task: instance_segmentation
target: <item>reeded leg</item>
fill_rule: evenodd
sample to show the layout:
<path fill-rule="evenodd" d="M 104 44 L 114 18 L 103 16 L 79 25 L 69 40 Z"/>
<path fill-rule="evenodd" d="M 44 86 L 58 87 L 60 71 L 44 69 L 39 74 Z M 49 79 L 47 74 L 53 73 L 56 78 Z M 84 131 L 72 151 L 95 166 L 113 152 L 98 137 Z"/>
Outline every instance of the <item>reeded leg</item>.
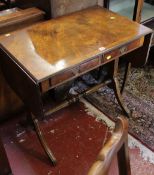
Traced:
<path fill-rule="evenodd" d="M 35 129 L 37 136 L 46 154 L 51 161 L 54 166 L 57 162 L 56 159 L 48 146 L 46 141 L 41 130 L 39 126 L 38 119 L 36 119 L 34 115 L 31 115 L 32 119 Z"/>
<path fill-rule="evenodd" d="M 124 89 L 126 85 L 130 71 L 131 67 L 131 63 L 129 61 L 126 66 L 125 71 L 124 77 L 121 89 L 121 94 L 123 94 Z"/>

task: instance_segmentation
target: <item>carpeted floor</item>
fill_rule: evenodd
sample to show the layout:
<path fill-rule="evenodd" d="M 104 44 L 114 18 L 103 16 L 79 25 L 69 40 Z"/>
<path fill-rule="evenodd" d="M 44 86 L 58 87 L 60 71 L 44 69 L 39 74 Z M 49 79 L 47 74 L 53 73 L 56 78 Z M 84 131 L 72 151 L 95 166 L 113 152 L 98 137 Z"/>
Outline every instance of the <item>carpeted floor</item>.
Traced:
<path fill-rule="evenodd" d="M 132 115 L 130 119 L 130 125 L 129 130 L 130 134 L 134 136 L 135 138 L 139 140 L 150 149 L 154 152 L 154 67 L 148 66 L 144 68 L 132 68 L 128 79 L 128 83 L 126 87 L 123 95 L 125 103 L 132 112 Z M 89 101 L 89 102 L 103 112 L 107 116 L 116 121 L 117 116 L 122 113 L 122 111 L 118 104 L 113 90 L 106 86 L 85 98 Z M 99 80 L 95 79 L 95 74 L 94 72 L 91 74 L 87 74 L 78 79 L 73 84 L 71 90 L 69 84 L 67 89 L 63 87 L 59 91 L 57 88 L 57 93 L 60 99 L 64 96 L 64 99 L 68 94 L 68 90 L 71 95 L 76 95 L 76 92 L 81 92 L 88 88 L 88 86 L 92 86 L 98 83 L 101 79 Z M 106 69 L 104 68 L 101 73 L 102 77 L 106 75 Z M 123 76 L 123 69 L 119 74 L 119 80 L 121 80 Z M 59 92 L 63 89 L 62 93 Z"/>
<path fill-rule="evenodd" d="M 132 68 L 131 73 L 129 77 L 128 84 L 126 87 L 124 94 L 124 100 L 130 110 L 133 111 L 132 116 L 129 120 L 130 120 L 129 132 L 135 137 L 148 147 L 150 149 L 154 152 L 154 68 L 146 67 L 148 68 L 136 68 L 138 69 Z M 88 101 L 99 109 L 108 116 L 115 120 L 118 115 L 122 113 L 122 112 L 120 108 L 117 103 L 113 90 L 106 86 L 99 90 L 98 92 L 94 93 L 87 97 Z"/>

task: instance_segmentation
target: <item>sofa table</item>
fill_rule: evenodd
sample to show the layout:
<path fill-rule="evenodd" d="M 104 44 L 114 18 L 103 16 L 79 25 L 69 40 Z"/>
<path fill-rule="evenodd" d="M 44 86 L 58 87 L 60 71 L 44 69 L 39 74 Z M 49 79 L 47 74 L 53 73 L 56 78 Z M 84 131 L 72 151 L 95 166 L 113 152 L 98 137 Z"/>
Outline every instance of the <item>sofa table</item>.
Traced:
<path fill-rule="evenodd" d="M 151 40 L 152 30 L 146 27 L 136 23 L 128 19 L 99 6 L 87 9 L 54 19 L 39 23 L 30 27 L 10 33 L 4 35 L 0 43 L 0 52 L 1 54 L 0 61 L 5 77 L 10 85 L 23 101 L 30 112 L 39 138 L 41 143 L 52 162 L 55 164 L 56 160 L 46 143 L 38 124 L 38 119 L 51 114 L 77 100 L 81 97 L 90 93 L 101 87 L 102 83 L 92 88 L 88 91 L 76 97 L 64 102 L 58 106 L 48 111 L 44 110 L 42 99 L 42 95 L 48 91 L 57 87 L 103 65 L 111 63 L 112 70 L 109 72 L 112 76 L 111 80 L 114 86 L 116 96 L 119 103 L 126 115 L 130 115 L 129 111 L 123 102 L 117 78 L 117 74 L 119 57 L 124 55 L 131 56 L 129 60 L 134 66 L 143 65 L 147 62 L 147 57 Z M 125 83 L 126 79 L 125 75 L 123 86 Z M 126 75 L 129 73 L 127 68 Z"/>

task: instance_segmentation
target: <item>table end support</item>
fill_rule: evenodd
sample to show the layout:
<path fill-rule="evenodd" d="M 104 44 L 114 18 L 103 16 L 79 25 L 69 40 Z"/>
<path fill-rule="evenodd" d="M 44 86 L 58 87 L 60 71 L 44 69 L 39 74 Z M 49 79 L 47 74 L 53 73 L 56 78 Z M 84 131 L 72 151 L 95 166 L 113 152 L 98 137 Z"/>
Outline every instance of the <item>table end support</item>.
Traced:
<path fill-rule="evenodd" d="M 131 62 L 128 62 L 125 69 L 124 77 L 123 82 L 121 88 L 121 94 L 123 94 L 125 87 L 127 83 L 130 72 L 131 68 Z"/>
<path fill-rule="evenodd" d="M 34 126 L 36 133 L 37 136 L 40 142 L 40 143 L 42 146 L 45 152 L 52 164 L 53 165 L 55 166 L 57 163 L 57 161 L 55 157 L 49 147 L 40 128 L 38 120 L 32 113 L 31 116 Z"/>
<path fill-rule="evenodd" d="M 122 94 L 121 93 L 124 89 L 127 79 L 129 73 L 129 69 L 131 64 L 128 64 L 128 67 L 126 69 L 125 76 L 123 82 L 123 88 L 121 91 L 120 86 L 118 79 L 118 74 L 119 62 L 119 58 L 118 58 L 116 59 L 112 62 L 110 66 L 111 66 L 110 69 L 111 70 L 110 74 L 112 78 L 112 85 L 113 85 L 112 87 L 114 91 L 116 98 L 118 102 L 118 103 L 122 109 L 125 115 L 129 118 L 131 118 L 129 117 L 133 114 L 132 113 L 127 107 L 124 103 Z"/>
<path fill-rule="evenodd" d="M 119 85 L 118 78 L 115 76 L 113 76 L 113 87 L 115 94 L 117 100 L 125 115 L 126 115 L 129 119 L 132 114 L 131 112 L 124 103 L 123 100 L 123 98 L 121 94 Z"/>

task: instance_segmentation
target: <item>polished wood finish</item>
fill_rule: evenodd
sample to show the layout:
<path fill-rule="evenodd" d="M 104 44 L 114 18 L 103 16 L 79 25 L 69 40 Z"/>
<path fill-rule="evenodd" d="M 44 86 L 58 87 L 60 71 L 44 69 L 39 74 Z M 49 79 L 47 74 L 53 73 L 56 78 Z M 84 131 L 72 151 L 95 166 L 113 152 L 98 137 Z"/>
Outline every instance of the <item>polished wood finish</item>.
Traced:
<path fill-rule="evenodd" d="M 109 52 L 103 55 L 105 56 L 101 57 L 96 57 L 93 59 L 89 60 L 86 62 L 82 63 L 78 66 L 74 68 L 67 70 L 54 76 L 50 79 L 44 81 L 40 84 L 41 86 L 42 92 L 46 92 L 47 91 L 50 89 L 62 84 L 69 80 L 70 80 L 79 76 L 86 73 L 87 72 L 98 67 L 102 64 L 107 64 L 105 63 L 112 61 L 110 60 L 114 60 L 117 57 L 121 56 L 131 51 L 132 51 L 137 48 L 142 46 L 143 44 L 143 38 L 139 39 L 138 39 L 126 45 L 127 46 L 120 47 Z"/>
<path fill-rule="evenodd" d="M 110 80 L 108 80 L 106 81 L 94 86 L 94 87 L 88 89 L 79 93 L 80 92 L 76 92 L 79 94 L 75 96 L 73 96 L 71 97 L 60 104 L 56 106 L 55 107 L 50 109 L 47 111 L 46 110 L 45 116 L 49 116 L 55 112 L 57 112 L 57 111 L 66 107 L 75 102 L 79 101 L 80 99 L 89 95 L 92 93 L 96 92 L 96 91 L 104 86 L 109 85 L 107 84 L 111 84 L 112 81 Z"/>
<path fill-rule="evenodd" d="M 109 52 L 104 54 L 103 63 L 105 63 L 109 62 L 117 57 L 119 57 L 128 53 L 142 46 L 143 44 L 143 39 L 145 38 L 142 38 L 138 39 L 132 42 L 127 44 L 127 45 L 120 47 Z"/>
<path fill-rule="evenodd" d="M 41 96 L 38 84 L 23 70 L 24 71 L 21 71 L 21 67 L 17 64 L 15 63 L 14 59 L 13 59 L 7 55 L 6 54 L 1 48 L 0 50 L 1 66 L 4 76 L 12 89 L 17 93 L 20 98 L 24 103 L 26 107 L 27 108 L 31 111 L 33 111 L 37 117 L 42 118 L 43 116 L 43 106 L 41 98 Z M 6 68 L 7 66 L 7 70 Z"/>
<path fill-rule="evenodd" d="M 146 20 L 147 21 L 142 22 L 142 25 L 144 25 L 152 29 L 153 30 L 153 34 L 154 32 L 154 17 L 151 18 Z M 153 35 L 152 40 L 151 47 L 154 47 L 154 34 Z"/>
<path fill-rule="evenodd" d="M 31 115 L 32 119 L 36 132 L 36 133 L 41 144 L 44 149 L 45 152 L 49 158 L 53 165 L 56 165 L 57 161 L 53 154 L 48 146 L 48 144 L 47 144 L 43 134 L 40 128 L 38 120 L 35 116 Z"/>
<path fill-rule="evenodd" d="M 95 57 L 97 58 L 88 61 L 84 63 L 80 64 L 79 69 L 79 73 L 83 73 L 84 72 L 85 73 L 88 69 L 88 71 L 97 67 L 98 67 L 99 64 L 100 66 L 100 58 L 99 57 Z"/>
<path fill-rule="evenodd" d="M 5 37 L 1 42 L 1 47 L 6 49 L 7 53 L 12 55 L 28 74 L 34 78 L 38 82 L 39 82 L 67 69 L 86 61 L 90 59 L 96 55 L 102 55 L 106 52 L 115 47 L 123 45 L 151 32 L 151 30 L 141 25 L 134 23 L 126 18 L 102 8 L 96 7 L 77 12 L 68 16 L 66 16 L 35 25 L 32 27 L 13 33 L 9 37 Z M 23 41 L 24 39 L 24 45 L 22 41 Z"/>
<path fill-rule="evenodd" d="M 131 175 L 130 165 L 128 149 L 128 122 L 126 118 L 122 117 L 119 118 L 112 136 L 111 137 L 107 142 L 105 145 L 103 145 L 102 149 L 99 154 L 96 161 L 91 168 L 88 174 L 89 175 L 108 175 L 109 169 L 113 159 L 117 153 L 118 157 L 118 161 L 119 173 L 121 175 Z"/>
<path fill-rule="evenodd" d="M 13 14 L 14 13 L 22 9 L 16 8 L 10 8 L 12 9 L 7 9 L 0 11 L 0 20 L 4 21 L 2 20 L 5 19 L 7 15 Z"/>
<path fill-rule="evenodd" d="M 32 7 L 36 7 L 44 11 L 45 13 L 45 17 L 46 19 L 50 19 L 51 17 L 51 0 L 15 0 L 14 6 L 18 7 L 22 9 L 26 9 Z"/>
<path fill-rule="evenodd" d="M 44 17 L 45 13 L 42 11 L 36 8 L 31 8 L 23 10 L 21 10 L 16 8 L 14 9 L 9 9 L 10 13 L 8 13 L 8 9 L 6 13 L 4 12 L 3 11 L 0 17 L 0 34 L 2 34 L 13 31 L 14 30 L 19 29 L 25 27 L 26 27 L 44 19 Z"/>
<path fill-rule="evenodd" d="M 147 61 L 148 62 L 149 53 L 152 42 L 152 35 L 153 37 L 152 33 L 148 33 L 150 34 L 147 34 L 144 38 L 143 46 L 137 49 L 136 50 L 129 53 L 125 56 L 125 59 L 129 60 L 131 62 L 132 66 L 137 67 L 143 66 L 146 65 Z"/>
<path fill-rule="evenodd" d="M 24 10 L 22 10 L 18 8 L 15 8 L 6 10 L 0 12 L 0 34 L 13 31 L 14 30 L 18 30 L 18 29 L 29 25 L 39 21 L 43 19 L 44 17 L 44 12 L 36 8 L 32 8 Z M 11 114 L 19 110 L 23 105 L 23 104 L 19 98 L 9 86 L 6 81 L 0 68 L 0 111 L 0 120 L 2 120 Z M 10 35 L 8 34 L 10 33 L 6 34 L 4 35 Z M 0 39 L 2 36 L 1 34 Z"/>
<path fill-rule="evenodd" d="M 125 113 L 128 114 L 129 112 L 123 103 L 116 75 L 118 68 L 118 57 L 143 46 L 141 41 L 143 37 L 151 32 L 151 30 L 143 26 L 133 22 L 124 17 L 100 7 L 96 6 L 95 7 L 87 9 L 41 23 L 32 26 L 12 33 L 9 35 L 4 35 L 1 41 L 2 67 L 5 76 L 8 82 L 21 98 L 31 113 L 38 118 L 44 117 L 45 112 L 43 108 L 42 94 L 52 88 L 54 88 L 68 81 L 100 66 L 114 60 L 113 73 L 112 77 L 116 96 L 119 103 Z M 82 95 L 86 95 L 86 91 L 82 94 L 79 94 L 79 97 L 73 98 L 65 102 L 56 108 L 50 110 L 49 115 L 57 109 L 60 109 L 79 99 Z M 52 157 L 48 151 L 49 149 L 46 144 L 42 139 L 37 125 L 36 131 L 42 145 L 47 154 L 52 162 L 53 163 Z M 107 54 L 115 51 L 117 53 L 112 56 Z M 103 58 L 105 54 L 107 57 Z"/>
<path fill-rule="evenodd" d="M 119 104 L 125 115 L 129 118 L 131 115 L 131 113 L 127 106 L 125 105 L 123 101 L 123 97 L 120 90 L 120 85 L 118 79 L 118 70 L 119 62 L 119 58 L 117 58 L 117 59 L 111 62 L 110 67 L 110 74 L 113 81 L 112 82 L 112 87 L 114 91 L 116 98 Z M 126 82 L 126 78 L 124 78 L 124 85 Z"/>
<path fill-rule="evenodd" d="M 123 100 L 123 96 L 121 95 L 119 81 L 118 82 L 118 77 L 114 76 L 113 77 L 113 86 L 116 98 L 120 106 L 127 117 L 130 118 L 131 114 L 131 112 L 125 104 L 124 104 Z"/>
<path fill-rule="evenodd" d="M 141 17 L 142 13 L 141 15 L 142 12 L 144 0 L 135 0 L 134 12 L 133 16 L 133 20 L 139 23 L 141 22 Z"/>
<path fill-rule="evenodd" d="M 31 108 L 29 108 L 36 116 L 40 116 L 43 114 L 41 100 L 41 94 L 64 83 L 100 66 L 108 63 L 127 53 L 131 52 L 135 49 L 134 53 L 136 53 L 136 48 L 143 48 L 145 47 L 146 38 L 144 41 L 144 35 L 151 34 L 152 30 L 131 21 L 126 18 L 100 7 L 93 7 L 70 15 L 47 21 L 19 31 L 12 33 L 8 36 L 4 35 L 1 43 L 2 53 L 9 59 L 11 59 L 15 65 L 12 71 L 11 83 L 13 88 L 22 99 Z M 37 92 L 35 103 L 30 100 L 31 92 L 27 94 L 21 90 L 22 83 L 14 85 L 18 76 L 21 77 L 20 73 L 16 78 L 13 74 L 16 68 L 20 72 L 24 72 L 24 76 L 29 77 Z M 6 72 L 5 68 L 10 61 L 6 62 L 7 59 L 2 59 L 4 62 L 3 71 Z M 139 60 L 139 64 L 145 61 L 145 56 L 147 53 L 146 51 L 142 60 Z M 9 71 L 7 68 L 7 80 L 9 80 Z M 117 89 L 117 81 L 114 81 L 115 89 Z M 120 99 L 119 101 L 123 109 L 125 108 Z M 133 58 L 130 62 L 134 62 Z M 27 77 L 25 81 L 29 81 Z M 146 45 L 148 48 L 148 43 Z M 118 99 L 119 95 L 117 95 Z"/>
<path fill-rule="evenodd" d="M 0 175 L 11 175 L 11 167 L 10 167 L 8 159 L 6 153 L 5 149 L 1 140 L 0 138 Z"/>
<path fill-rule="evenodd" d="M 6 119 L 6 115 L 7 117 L 11 114 L 17 111 L 22 108 L 23 104 L 20 99 L 15 93 L 9 86 L 4 77 L 0 66 L 0 121 Z"/>

